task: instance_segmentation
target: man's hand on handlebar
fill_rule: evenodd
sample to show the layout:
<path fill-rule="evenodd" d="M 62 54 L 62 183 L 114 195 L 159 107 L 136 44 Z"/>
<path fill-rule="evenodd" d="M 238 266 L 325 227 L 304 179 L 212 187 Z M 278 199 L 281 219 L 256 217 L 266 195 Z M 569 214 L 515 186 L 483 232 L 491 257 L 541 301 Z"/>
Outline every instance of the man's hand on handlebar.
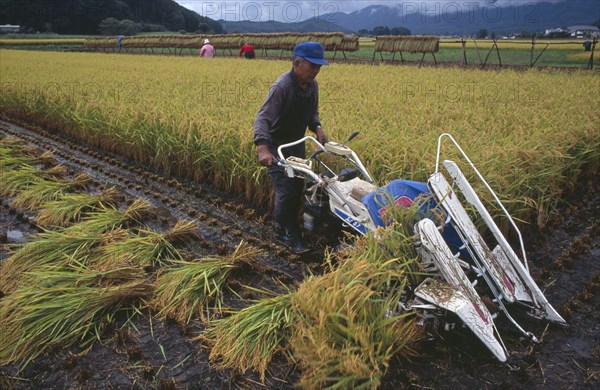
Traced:
<path fill-rule="evenodd" d="M 270 152 L 268 146 L 266 145 L 259 145 L 257 146 L 258 154 L 258 159 L 260 164 L 267 167 L 271 166 L 276 160 L 275 156 Z"/>
<path fill-rule="evenodd" d="M 324 144 L 329 141 L 328 140 L 327 137 L 325 133 L 322 128 L 320 126 L 316 128 L 315 133 L 317 140 L 319 143 Z"/>

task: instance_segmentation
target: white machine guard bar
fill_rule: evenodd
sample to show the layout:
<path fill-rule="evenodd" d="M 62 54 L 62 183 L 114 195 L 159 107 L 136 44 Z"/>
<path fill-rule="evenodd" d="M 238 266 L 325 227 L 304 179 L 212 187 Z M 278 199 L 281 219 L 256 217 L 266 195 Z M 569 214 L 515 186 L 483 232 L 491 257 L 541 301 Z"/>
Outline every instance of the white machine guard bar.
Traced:
<path fill-rule="evenodd" d="M 471 161 L 467 155 L 452 136 L 447 133 L 442 133 L 438 139 L 437 151 L 436 156 L 435 173 L 439 172 L 441 144 L 444 137 L 450 138 L 450 140 L 462 155 L 479 179 L 485 186 L 505 215 L 516 232 L 518 236 L 520 246 L 524 265 L 528 273 L 529 271 L 528 264 L 521 233 L 512 218 L 495 193 Z"/>
<path fill-rule="evenodd" d="M 303 143 L 307 140 L 310 140 L 317 145 L 317 147 L 323 151 L 323 152 L 327 152 L 326 151 L 322 144 L 315 139 L 314 137 L 310 136 L 306 136 L 296 141 L 289 143 L 280 145 L 277 150 L 280 160 L 285 160 L 284 155 L 283 157 L 282 149 L 283 149 Z"/>
<path fill-rule="evenodd" d="M 278 155 L 280 164 L 284 162 L 285 160 L 282 150 L 286 148 L 300 144 L 308 140 L 312 141 L 320 150 L 327 153 L 329 151 L 317 140 L 311 136 L 306 136 L 298 140 L 290 143 L 280 145 L 277 150 Z M 348 160 L 358 168 L 369 183 L 374 183 L 374 181 L 356 153 L 351 149 L 351 157 L 348 157 Z M 311 174 L 314 175 L 314 173 Z"/>

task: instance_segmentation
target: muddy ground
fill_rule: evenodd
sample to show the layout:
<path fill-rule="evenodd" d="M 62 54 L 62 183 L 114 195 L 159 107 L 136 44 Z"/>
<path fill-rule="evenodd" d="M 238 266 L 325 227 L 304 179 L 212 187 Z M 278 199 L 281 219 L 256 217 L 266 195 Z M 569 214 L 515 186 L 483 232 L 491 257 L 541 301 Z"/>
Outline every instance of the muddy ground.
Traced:
<path fill-rule="evenodd" d="M 524 230 L 531 273 L 550 302 L 568 322 L 566 328 L 517 315 L 518 320 L 541 340 L 539 344 L 533 344 L 522 339 L 501 317 L 498 326 L 510 355 L 508 364 L 497 363 L 469 332 L 461 329 L 433 334 L 419 346 L 418 356 L 409 361 L 392 361 L 380 388 L 387 389 L 414 388 L 597 388 L 600 380 L 600 180 L 595 176 L 583 178 L 580 192 L 569 197 L 570 203 L 563 206 L 561 215 L 541 230 L 530 227 Z M 264 270 L 245 270 L 243 275 L 235 275 L 241 282 L 280 292 L 279 280 L 292 288 L 310 272 L 319 272 L 324 247 L 318 242 L 313 252 L 300 258 L 272 240 L 271 223 L 262 210 L 257 210 L 206 185 L 181 181 L 150 171 L 122 159 L 57 136 L 37 127 L 2 121 L 0 125 L 0 135 L 13 135 L 42 150 L 51 151 L 58 162 L 67 166 L 73 175 L 83 171 L 92 177 L 97 188 L 116 186 L 123 195 L 123 203 L 137 196 L 148 199 L 159 209 L 150 225 L 159 230 L 172 225 L 178 219 L 198 219 L 202 241 L 191 250 L 198 256 L 230 253 L 240 241 L 244 240 L 264 250 Z M 169 321 L 162 321 L 149 314 L 134 321 L 135 327 L 107 330 L 105 341 L 85 350 L 75 347 L 55 350 L 33 361 L 22 371 L 17 364 L 0 368 L 0 388 L 28 389 L 33 388 L 131 389 L 162 388 L 217 389 L 246 388 L 293 389 L 300 374 L 296 367 L 281 361 L 274 362 L 265 382 L 261 383 L 253 373 L 239 373 L 214 369 L 208 361 L 208 350 L 192 339 L 204 329 L 199 322 L 185 327 Z M 5 232 L 8 243 L 22 242 L 38 230 L 28 214 L 9 208 L 7 199 L 2 199 L 0 210 L 0 239 Z M 0 250 L 0 261 L 8 255 L 4 245 Z M 234 306 L 242 304 L 233 300 L 228 303 Z"/>

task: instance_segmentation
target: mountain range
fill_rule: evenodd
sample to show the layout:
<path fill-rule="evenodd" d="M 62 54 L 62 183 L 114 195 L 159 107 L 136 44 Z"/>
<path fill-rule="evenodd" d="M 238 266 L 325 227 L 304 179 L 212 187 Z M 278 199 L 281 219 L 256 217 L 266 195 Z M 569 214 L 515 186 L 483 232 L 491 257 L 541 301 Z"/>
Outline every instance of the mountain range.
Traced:
<path fill-rule="evenodd" d="M 339 25 L 321 20 L 312 19 L 308 19 L 304 21 L 288 23 L 273 21 L 258 22 L 250 21 L 229 21 L 219 20 L 225 31 L 229 33 L 263 33 L 286 32 L 300 32 L 304 33 L 309 32 L 341 32 L 350 33 L 355 32 L 351 29 L 347 29 Z"/>
<path fill-rule="evenodd" d="M 552 28 L 584 24 L 589 25 L 600 20 L 600 0 L 566 0 L 558 3 L 521 1 L 505 7 L 496 6 L 493 2 L 423 2 L 407 1 L 394 5 L 373 5 L 347 14 L 339 12 L 323 15 L 322 20 L 355 31 L 382 26 L 394 27 L 399 26 L 410 29 L 413 34 L 456 35 L 473 34 L 482 29 L 499 34 L 526 31 L 534 32 Z"/>
<path fill-rule="evenodd" d="M 98 34 L 100 22 L 108 18 L 127 19 L 143 24 L 145 28 L 152 28 L 160 30 L 195 32 L 200 31 L 217 33 L 228 32 L 325 32 L 338 31 L 350 33 L 364 29 L 371 30 L 379 26 L 408 28 L 413 34 L 454 35 L 472 35 L 483 29 L 496 35 L 526 31 L 535 32 L 553 28 L 584 24 L 600 24 L 600 0 L 565 0 L 558 2 L 550 2 L 526 0 L 508 2 L 508 6 L 501 7 L 497 0 L 463 1 L 427 1 L 407 0 L 389 1 L 384 5 L 371 5 L 350 13 L 335 12 L 293 23 L 285 23 L 274 21 L 259 22 L 243 21 L 218 21 L 202 16 L 170 0 L 0 0 L 0 24 L 16 24 L 33 31 L 50 31 L 67 34 Z"/>

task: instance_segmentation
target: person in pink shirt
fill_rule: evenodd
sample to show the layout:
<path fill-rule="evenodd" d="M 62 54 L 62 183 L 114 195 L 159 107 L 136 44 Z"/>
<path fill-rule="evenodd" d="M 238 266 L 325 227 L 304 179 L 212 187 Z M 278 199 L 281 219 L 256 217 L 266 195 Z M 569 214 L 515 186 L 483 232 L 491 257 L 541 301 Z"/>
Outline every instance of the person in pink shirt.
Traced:
<path fill-rule="evenodd" d="M 201 57 L 212 58 L 215 56 L 215 50 L 208 39 L 204 39 L 204 44 L 202 47 L 200 51 L 200 55 Z"/>

